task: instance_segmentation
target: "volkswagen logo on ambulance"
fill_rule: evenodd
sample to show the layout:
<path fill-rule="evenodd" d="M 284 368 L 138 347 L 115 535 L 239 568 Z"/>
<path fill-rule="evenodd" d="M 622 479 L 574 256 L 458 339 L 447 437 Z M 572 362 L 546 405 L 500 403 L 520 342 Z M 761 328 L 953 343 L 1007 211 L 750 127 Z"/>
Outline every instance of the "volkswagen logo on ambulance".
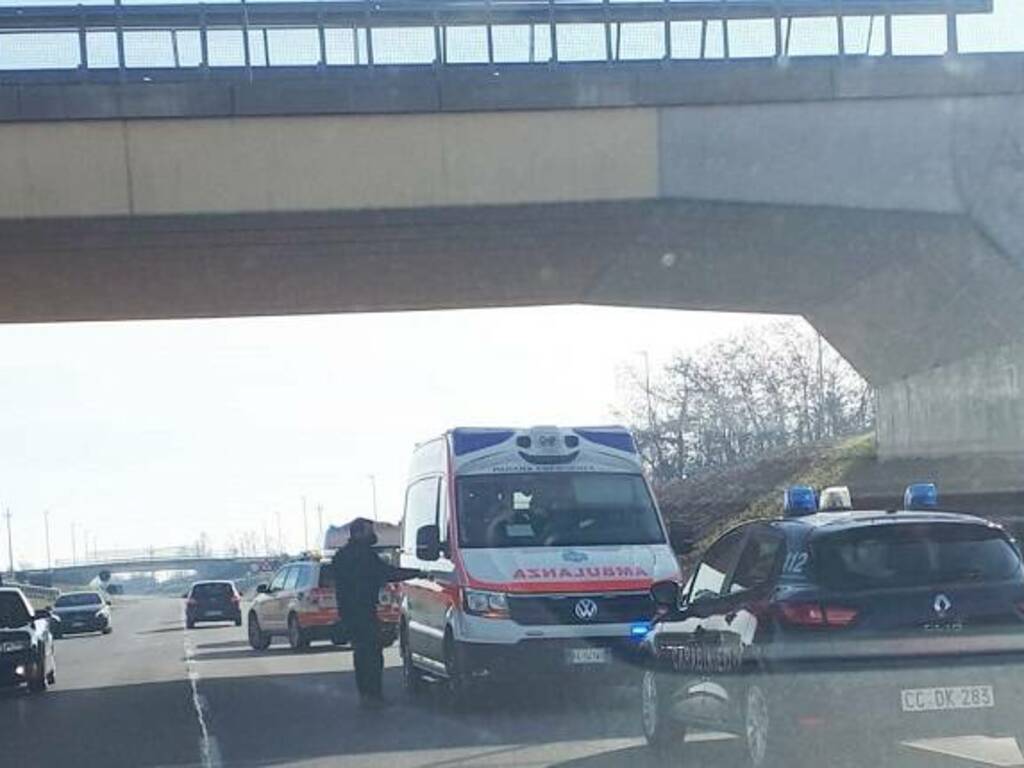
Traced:
<path fill-rule="evenodd" d="M 952 607 L 952 603 L 949 597 L 942 593 L 940 593 L 935 596 L 933 603 L 933 609 L 936 615 L 940 618 L 945 618 Z"/>
<path fill-rule="evenodd" d="M 590 598 L 583 598 L 576 602 L 574 608 L 574 613 L 577 619 L 581 621 L 592 621 L 596 616 L 598 612 L 598 607 L 596 602 Z"/>

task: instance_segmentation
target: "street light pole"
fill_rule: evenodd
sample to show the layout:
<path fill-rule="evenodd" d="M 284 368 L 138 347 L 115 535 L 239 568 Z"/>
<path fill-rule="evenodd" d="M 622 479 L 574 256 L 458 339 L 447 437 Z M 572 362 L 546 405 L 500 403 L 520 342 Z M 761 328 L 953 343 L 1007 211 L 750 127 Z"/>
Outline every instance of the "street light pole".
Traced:
<path fill-rule="evenodd" d="M 324 537 L 323 518 L 323 504 L 317 504 L 318 537 L 319 547 L 323 546 Z"/>
<path fill-rule="evenodd" d="M 5 514 L 7 525 L 9 571 L 9 572 L 13 578 L 15 568 L 14 567 L 13 542 L 12 537 L 12 528 L 11 524 L 12 514 L 9 508 L 7 508 Z"/>
<path fill-rule="evenodd" d="M 308 532 L 307 503 L 306 496 L 303 494 L 302 499 L 303 535 L 304 551 L 309 551 Z"/>
<path fill-rule="evenodd" d="M 76 565 L 77 563 L 76 529 L 75 522 L 71 521 L 71 537 L 72 559 L 72 565 Z"/>
<path fill-rule="evenodd" d="M 368 476 L 371 486 L 373 519 L 376 523 L 378 520 L 377 498 L 375 475 L 371 473 Z"/>
<path fill-rule="evenodd" d="M 44 523 L 46 547 L 47 565 L 47 571 L 52 570 L 51 544 L 50 539 L 50 533 L 49 520 L 50 510 L 44 510 L 43 517 L 44 515 Z"/>

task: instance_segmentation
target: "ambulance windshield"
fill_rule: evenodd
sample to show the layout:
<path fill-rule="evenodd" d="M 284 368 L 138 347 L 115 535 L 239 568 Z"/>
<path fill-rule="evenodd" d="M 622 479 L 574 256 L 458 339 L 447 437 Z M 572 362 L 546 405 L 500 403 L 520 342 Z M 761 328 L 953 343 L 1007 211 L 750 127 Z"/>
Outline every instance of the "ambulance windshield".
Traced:
<path fill-rule="evenodd" d="M 665 537 L 655 508 L 645 483 L 639 475 L 597 473 L 532 473 L 524 474 L 465 476 L 458 479 L 458 515 L 460 543 L 464 547 L 493 548 L 641 544 L 664 544 Z"/>

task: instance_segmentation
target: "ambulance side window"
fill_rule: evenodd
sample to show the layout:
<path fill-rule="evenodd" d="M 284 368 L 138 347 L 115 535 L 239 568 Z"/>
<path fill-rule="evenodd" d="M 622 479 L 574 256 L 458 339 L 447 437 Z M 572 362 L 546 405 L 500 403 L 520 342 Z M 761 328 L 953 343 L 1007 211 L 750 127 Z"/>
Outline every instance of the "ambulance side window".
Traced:
<path fill-rule="evenodd" d="M 446 478 L 441 478 L 439 486 L 438 497 L 438 503 L 437 524 L 439 528 L 440 538 L 441 545 L 446 545 L 449 540 L 449 520 L 448 497 L 448 488 Z"/>
<path fill-rule="evenodd" d="M 403 534 L 403 548 L 406 554 L 415 558 L 417 532 L 424 526 L 436 524 L 437 520 L 437 513 L 439 478 L 432 477 L 419 480 L 412 484 L 407 490 Z"/>

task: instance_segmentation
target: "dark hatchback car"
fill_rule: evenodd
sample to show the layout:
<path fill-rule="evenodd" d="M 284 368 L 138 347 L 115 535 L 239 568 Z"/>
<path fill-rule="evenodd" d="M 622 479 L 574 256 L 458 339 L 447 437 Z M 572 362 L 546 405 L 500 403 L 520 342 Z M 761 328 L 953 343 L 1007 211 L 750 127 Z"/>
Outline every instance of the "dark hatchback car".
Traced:
<path fill-rule="evenodd" d="M 186 600 L 186 626 L 191 629 L 199 622 L 217 622 L 232 621 L 237 626 L 241 626 L 241 597 L 232 581 L 201 581 L 193 584 L 189 591 L 184 596 Z"/>
<path fill-rule="evenodd" d="M 881 759 L 898 740 L 965 735 L 1024 737 L 1024 574 L 1018 548 L 1000 527 L 976 517 L 948 512 L 827 512 L 798 518 L 747 523 L 724 534 L 708 549 L 683 590 L 670 583 L 656 584 L 651 592 L 665 614 L 644 641 L 648 662 L 641 689 L 641 720 L 647 741 L 680 757 L 686 730 L 692 726 L 738 734 L 747 766 L 789 766 L 803 763 L 832 764 L 845 754 L 857 754 L 866 765 Z"/>
<path fill-rule="evenodd" d="M 25 683 L 31 692 L 43 692 L 50 685 L 55 684 L 56 668 L 49 612 L 44 610 L 36 612 L 20 590 L 16 588 L 0 588 L 0 684 L 13 685 Z"/>
<path fill-rule="evenodd" d="M 98 632 L 109 635 L 112 630 L 110 607 L 105 599 L 99 592 L 91 591 L 64 593 L 54 603 L 53 614 L 60 620 L 54 624 L 54 634 L 58 637 L 75 633 Z"/>

